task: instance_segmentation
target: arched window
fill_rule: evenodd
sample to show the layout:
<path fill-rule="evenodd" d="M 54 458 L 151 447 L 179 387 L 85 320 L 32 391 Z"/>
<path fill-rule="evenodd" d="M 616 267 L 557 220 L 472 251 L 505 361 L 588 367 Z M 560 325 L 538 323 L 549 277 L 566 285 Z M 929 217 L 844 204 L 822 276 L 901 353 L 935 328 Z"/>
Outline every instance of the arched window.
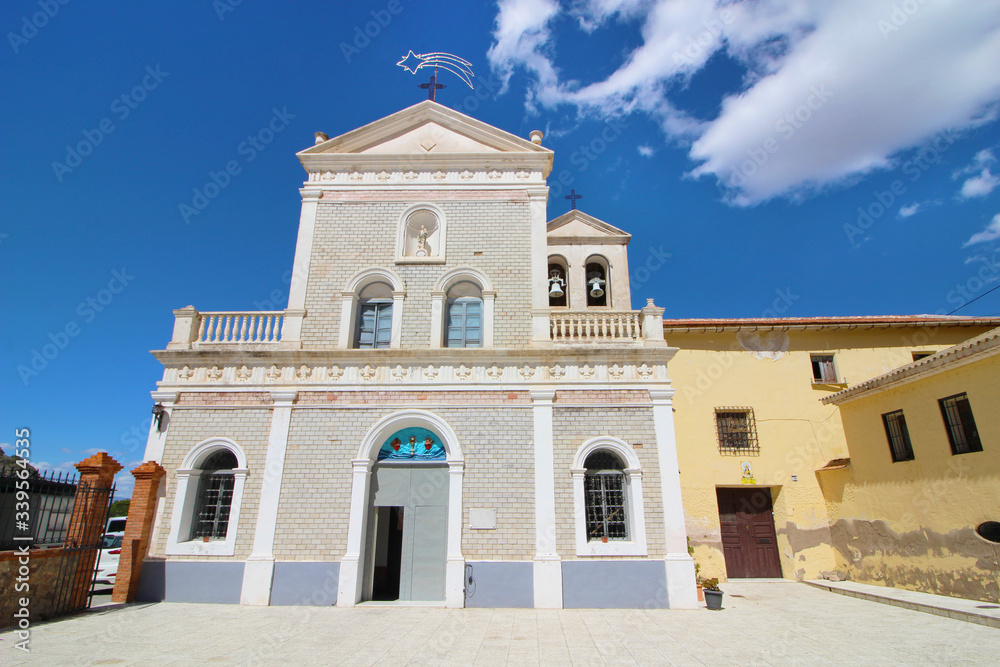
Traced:
<path fill-rule="evenodd" d="M 573 478 L 577 554 L 581 556 L 647 556 L 642 487 L 642 474 L 635 450 L 625 442 L 609 436 L 601 436 L 585 442 L 576 453 L 571 471 Z"/>
<path fill-rule="evenodd" d="M 553 256 L 548 259 L 548 289 L 549 303 L 550 307 L 565 307 L 568 303 L 568 274 L 566 262 L 561 257 Z"/>
<path fill-rule="evenodd" d="M 470 281 L 460 281 L 451 286 L 447 293 L 446 309 L 445 346 L 464 348 L 483 346 L 483 300 L 480 286 Z"/>
<path fill-rule="evenodd" d="M 363 349 L 389 348 L 392 340 L 393 299 L 392 288 L 389 284 L 382 282 L 372 282 L 362 289 L 358 296 L 358 303 L 356 323 L 355 347 Z"/>
<path fill-rule="evenodd" d="M 589 455 L 585 463 L 585 479 L 586 527 L 588 541 L 628 540 L 629 536 L 627 515 L 628 509 L 625 494 L 625 478 L 621 461 L 614 454 L 600 450 Z"/>
<path fill-rule="evenodd" d="M 609 276 L 608 263 L 603 257 L 593 256 L 586 261 L 585 271 L 587 302 L 587 307 L 598 307 L 607 306 L 610 302 L 608 296 L 609 286 Z"/>
<path fill-rule="evenodd" d="M 494 306 L 496 294 L 488 277 L 479 269 L 464 266 L 452 269 L 442 274 L 436 282 L 431 292 L 431 347 L 493 348 L 493 326 Z"/>
<path fill-rule="evenodd" d="M 173 498 L 170 532 L 167 539 L 166 555 L 233 555 L 247 472 L 246 456 L 238 444 L 230 439 L 216 437 L 204 441 L 190 451 L 176 472 L 177 484 Z"/>
<path fill-rule="evenodd" d="M 239 466 L 236 457 L 229 449 L 220 449 L 211 454 L 201 465 L 195 512 L 192 522 L 191 539 L 203 538 L 216 539 L 225 539 L 228 529 L 235 479 L 233 470 Z"/>

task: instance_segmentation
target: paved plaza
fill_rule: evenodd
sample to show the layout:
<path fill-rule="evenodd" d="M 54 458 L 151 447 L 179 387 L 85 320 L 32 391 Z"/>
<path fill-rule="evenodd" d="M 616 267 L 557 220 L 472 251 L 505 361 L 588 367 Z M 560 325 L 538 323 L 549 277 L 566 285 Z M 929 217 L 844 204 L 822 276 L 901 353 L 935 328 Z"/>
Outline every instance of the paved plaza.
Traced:
<path fill-rule="evenodd" d="M 404 665 L 637 665 L 818 664 L 822 665 L 921 664 L 995 664 L 1000 653 L 999 629 L 831 593 L 797 583 L 726 583 L 723 611 L 470 609 L 362 606 L 354 609 L 177 604 L 166 603 L 101 608 L 82 615 L 37 625 L 33 629 L 30 655 L 13 649 L 14 637 L 9 631 L 0 634 L 0 664 L 75 665 L 111 664 Z"/>

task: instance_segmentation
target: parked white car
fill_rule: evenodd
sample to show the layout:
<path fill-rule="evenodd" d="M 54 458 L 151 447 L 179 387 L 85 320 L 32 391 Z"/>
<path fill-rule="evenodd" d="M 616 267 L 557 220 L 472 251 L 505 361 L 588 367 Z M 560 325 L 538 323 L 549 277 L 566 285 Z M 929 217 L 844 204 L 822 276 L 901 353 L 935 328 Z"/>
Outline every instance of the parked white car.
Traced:
<path fill-rule="evenodd" d="M 102 584 L 112 586 L 114 585 L 118 568 L 122 542 L 124 536 L 124 532 L 117 532 L 113 533 L 107 533 L 103 536 L 95 581 L 95 585 Z"/>

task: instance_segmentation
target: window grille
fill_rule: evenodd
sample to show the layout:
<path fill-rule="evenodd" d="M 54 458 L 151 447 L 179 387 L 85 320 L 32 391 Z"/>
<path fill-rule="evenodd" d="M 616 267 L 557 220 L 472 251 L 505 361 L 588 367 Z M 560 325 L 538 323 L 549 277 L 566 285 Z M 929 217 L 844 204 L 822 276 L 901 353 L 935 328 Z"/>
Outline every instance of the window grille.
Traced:
<path fill-rule="evenodd" d="M 893 461 L 897 462 L 913 460 L 914 456 L 903 411 L 900 410 L 883 414 L 882 417 Z"/>
<path fill-rule="evenodd" d="M 599 451 L 589 456 L 585 463 L 586 471 L 584 482 L 586 513 L 586 529 L 588 541 L 629 540 L 625 498 L 625 478 L 620 461 L 610 453 Z"/>
<path fill-rule="evenodd" d="M 753 410 L 752 408 L 734 407 L 716 408 L 715 414 L 720 453 L 747 454 L 759 454 L 759 446 Z"/>
<path fill-rule="evenodd" d="M 448 302 L 446 330 L 447 334 L 446 347 L 452 347 L 465 348 L 482 346 L 482 320 L 483 304 L 482 299 L 471 297 L 462 297 Z"/>
<path fill-rule="evenodd" d="M 357 347 L 363 349 L 389 348 L 391 342 L 392 320 L 392 302 L 370 301 L 359 305 Z"/>
<path fill-rule="evenodd" d="M 833 355 L 811 355 L 811 359 L 814 382 L 829 383 L 837 383 L 838 381 L 836 374 Z"/>
<path fill-rule="evenodd" d="M 202 467 L 202 473 L 200 477 L 193 524 L 192 538 L 225 539 L 227 532 L 235 480 L 232 470 L 237 466 L 237 460 L 234 454 L 228 450 L 220 450 L 209 456 Z"/>
<path fill-rule="evenodd" d="M 964 393 L 938 400 L 946 427 L 953 454 L 958 454 L 982 451 L 982 446 L 967 394 Z"/>

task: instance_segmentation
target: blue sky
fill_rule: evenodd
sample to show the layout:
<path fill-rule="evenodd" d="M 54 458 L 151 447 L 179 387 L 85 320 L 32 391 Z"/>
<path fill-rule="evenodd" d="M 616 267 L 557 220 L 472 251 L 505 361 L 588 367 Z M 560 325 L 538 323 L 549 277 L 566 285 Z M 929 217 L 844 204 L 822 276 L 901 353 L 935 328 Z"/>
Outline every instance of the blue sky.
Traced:
<path fill-rule="evenodd" d="M 164 347 L 170 336 L 174 309 L 191 304 L 203 311 L 284 308 L 305 174 L 293 153 L 311 145 L 316 130 L 336 136 L 422 100 L 421 80 L 394 65 L 409 51 L 457 53 L 474 63 L 476 92 L 446 73 L 438 101 L 522 137 L 539 128 L 556 155 L 548 215 L 561 215 L 569 187 L 584 195 L 579 208 L 631 232 L 634 306 L 653 296 L 670 317 L 754 317 L 772 315 L 776 300 L 786 316 L 942 313 L 1000 315 L 1000 257 L 1000 122 L 1000 13 L 993 2 L 782 0 L 719 5 L 711 0 L 504 1 L 497 3 L 372 2 L 200 3 L 124 4 L 14 0 L 1 9 L 4 126 L 0 138 L 0 266 L 7 319 L 2 331 L 1 444 L 10 453 L 15 428 L 31 428 L 33 462 L 61 470 L 100 448 L 132 468 L 141 461 L 153 389 L 162 369 L 147 351 Z M 197 200 L 213 176 L 222 186 L 212 199 Z"/>

